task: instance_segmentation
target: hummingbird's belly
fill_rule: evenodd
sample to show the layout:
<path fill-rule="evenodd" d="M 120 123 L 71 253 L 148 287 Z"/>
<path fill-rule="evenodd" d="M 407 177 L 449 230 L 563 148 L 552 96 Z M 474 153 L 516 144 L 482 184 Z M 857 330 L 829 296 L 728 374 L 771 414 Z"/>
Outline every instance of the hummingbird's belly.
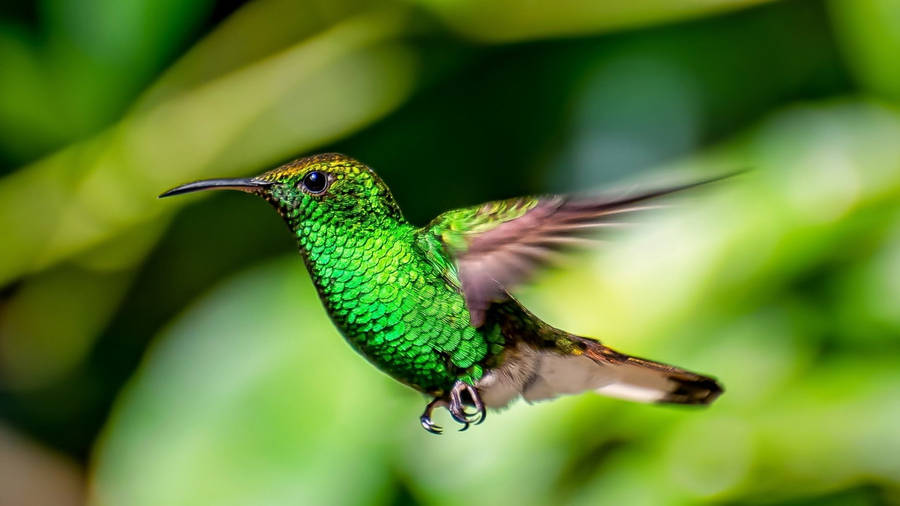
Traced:
<path fill-rule="evenodd" d="M 438 395 L 450 389 L 455 381 L 462 378 L 477 380 L 482 373 L 480 364 L 492 349 L 499 353 L 500 347 L 490 348 L 489 341 L 499 339 L 499 332 L 491 339 L 486 338 L 484 329 L 476 329 L 469 325 L 469 316 L 462 295 L 439 275 L 429 263 L 417 259 L 400 248 L 393 248 L 399 250 L 387 255 L 381 269 L 372 268 L 360 273 L 335 272 L 319 277 L 318 288 L 329 314 L 350 345 L 377 367 L 398 380 L 424 392 Z"/>

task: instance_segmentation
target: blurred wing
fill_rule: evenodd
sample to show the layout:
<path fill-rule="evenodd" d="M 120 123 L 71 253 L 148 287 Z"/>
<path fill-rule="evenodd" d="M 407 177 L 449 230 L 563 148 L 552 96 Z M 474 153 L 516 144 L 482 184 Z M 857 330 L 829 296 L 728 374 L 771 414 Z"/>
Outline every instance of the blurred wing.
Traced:
<path fill-rule="evenodd" d="M 444 267 L 453 270 L 466 301 L 473 327 L 480 326 L 490 305 L 508 298 L 507 290 L 524 281 L 538 268 L 548 264 L 561 250 L 590 242 L 586 235 L 601 228 L 622 225 L 622 217 L 634 212 L 651 208 L 644 201 L 720 179 L 716 178 L 699 182 L 621 197 L 575 197 L 567 196 L 529 197 L 490 202 L 479 206 L 449 211 L 439 216 L 420 231 L 420 243 L 425 245 L 431 256 L 447 264 L 442 255 L 436 254 L 434 243 L 439 241 L 445 253 L 451 257 L 452 263 Z"/>

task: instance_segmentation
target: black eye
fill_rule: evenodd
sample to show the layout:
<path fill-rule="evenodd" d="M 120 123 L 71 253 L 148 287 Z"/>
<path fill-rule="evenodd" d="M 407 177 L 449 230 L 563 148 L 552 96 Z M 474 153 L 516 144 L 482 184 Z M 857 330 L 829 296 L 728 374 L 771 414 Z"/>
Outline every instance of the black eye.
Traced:
<path fill-rule="evenodd" d="M 302 183 L 305 189 L 311 193 L 320 193 L 324 191 L 328 183 L 328 178 L 326 174 L 318 171 L 309 172 L 303 179 Z"/>

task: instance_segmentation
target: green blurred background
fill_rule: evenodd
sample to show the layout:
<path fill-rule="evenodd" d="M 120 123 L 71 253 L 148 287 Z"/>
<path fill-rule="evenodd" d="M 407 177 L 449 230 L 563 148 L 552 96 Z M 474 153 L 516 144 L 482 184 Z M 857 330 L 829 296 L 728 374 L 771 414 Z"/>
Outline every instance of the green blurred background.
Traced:
<path fill-rule="evenodd" d="M 0 504 L 18 505 L 571 504 L 900 504 L 900 0 L 662 0 L 533 2 L 518 0 L 193 0 L 35 0 L 0 4 Z M 445 209 L 513 195 L 685 179 L 740 168 L 754 168 L 742 177 L 690 195 L 602 249 L 546 274 L 517 293 L 535 312 L 559 327 L 600 338 L 617 348 L 713 374 L 726 385 L 726 395 L 705 411 L 647 406 L 586 395 L 530 406 L 520 402 L 469 432 L 430 436 L 416 422 L 424 399 L 374 370 L 344 344 L 322 310 L 285 226 L 262 200 L 221 192 L 161 201 L 155 195 L 176 184 L 204 177 L 252 175 L 297 156 L 322 151 L 341 151 L 369 163 L 384 177 L 410 219 L 421 224 Z"/>

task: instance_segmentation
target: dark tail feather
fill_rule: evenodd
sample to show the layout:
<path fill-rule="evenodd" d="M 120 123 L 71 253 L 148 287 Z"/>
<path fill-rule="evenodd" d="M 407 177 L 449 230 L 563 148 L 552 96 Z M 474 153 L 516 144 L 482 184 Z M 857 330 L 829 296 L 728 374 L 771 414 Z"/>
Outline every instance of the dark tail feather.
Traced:
<path fill-rule="evenodd" d="M 577 342 L 582 343 L 584 355 L 593 360 L 598 364 L 616 371 L 616 380 L 595 390 L 601 394 L 637 401 L 684 404 L 708 404 L 715 400 L 724 390 L 714 378 L 697 374 L 669 365 L 623 354 L 590 339 L 576 338 Z"/>

